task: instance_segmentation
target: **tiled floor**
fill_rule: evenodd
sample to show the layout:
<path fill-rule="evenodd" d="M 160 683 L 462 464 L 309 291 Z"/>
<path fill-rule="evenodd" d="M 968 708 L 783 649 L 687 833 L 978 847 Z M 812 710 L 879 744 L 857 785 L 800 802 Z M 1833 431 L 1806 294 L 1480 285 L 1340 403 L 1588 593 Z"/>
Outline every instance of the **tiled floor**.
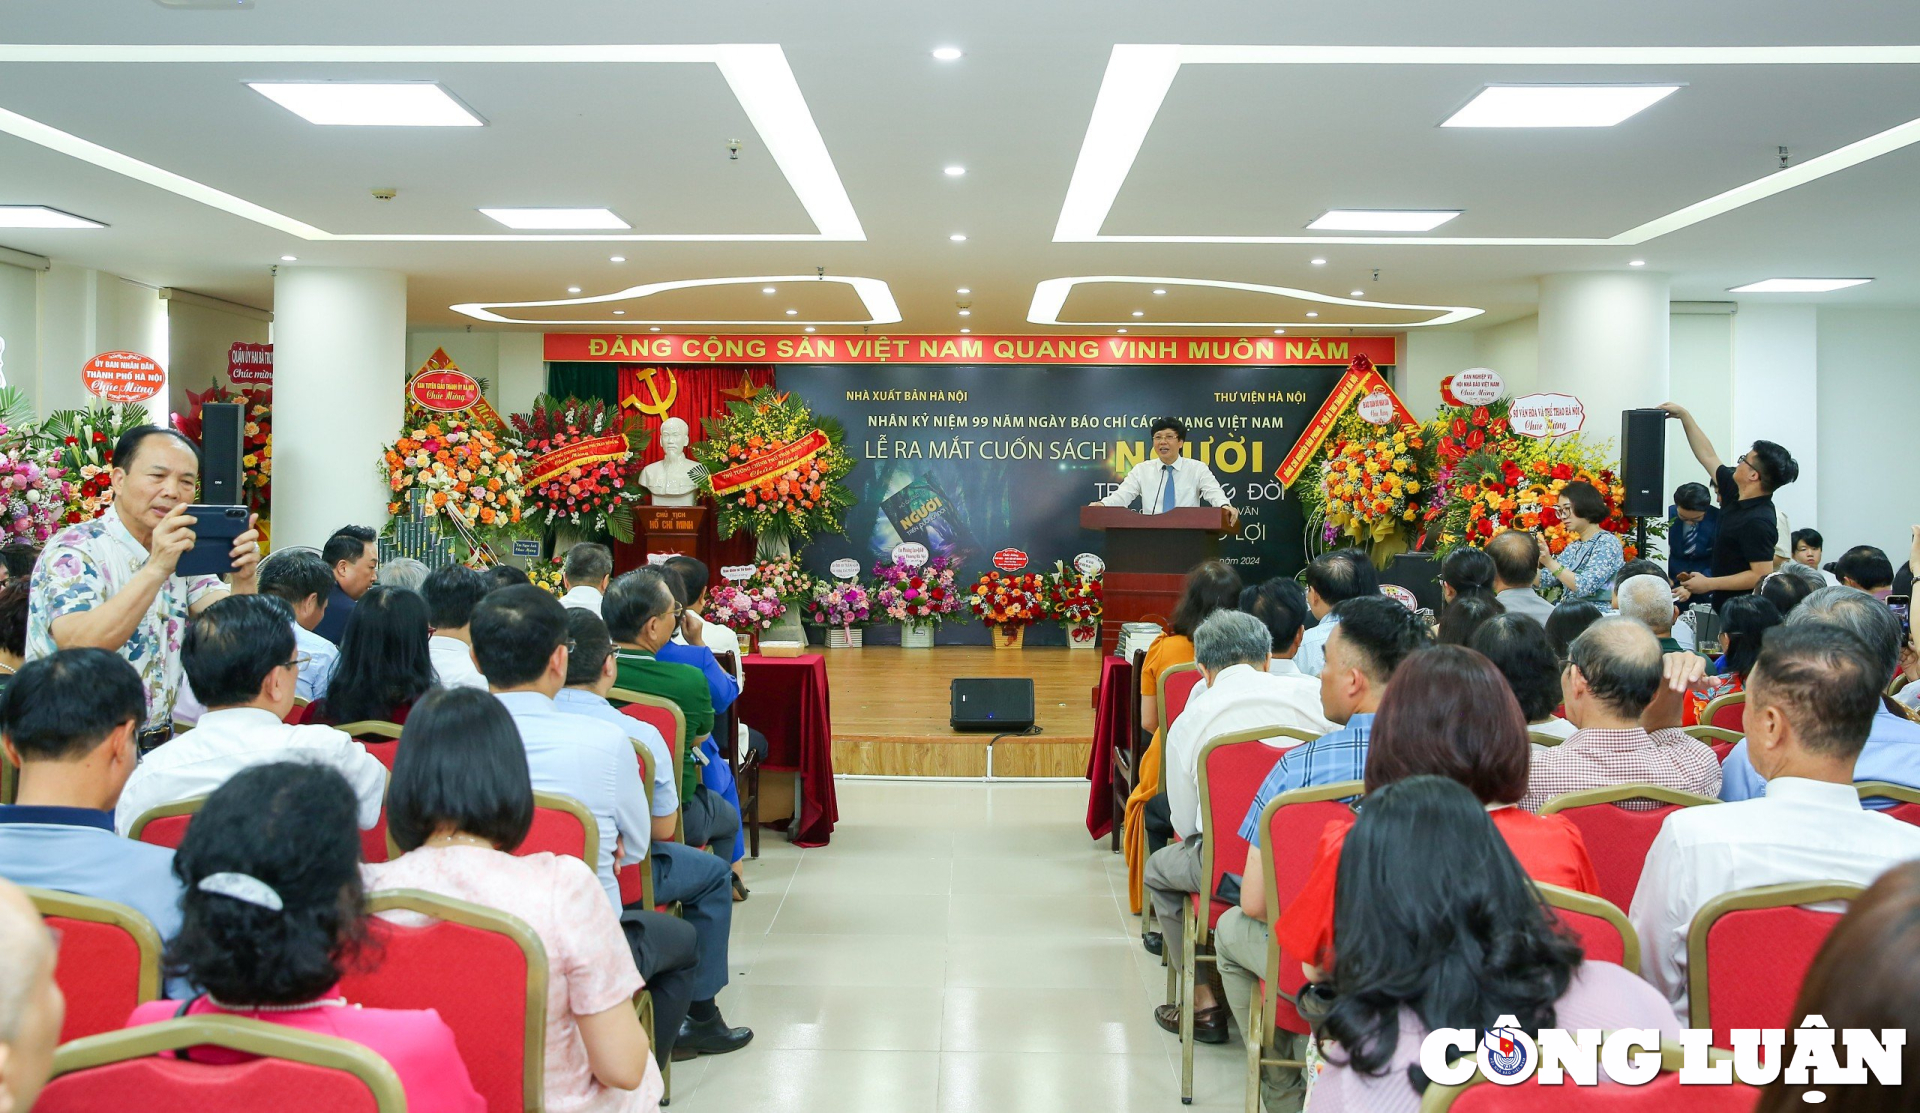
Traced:
<path fill-rule="evenodd" d="M 1177 1113 L 1179 1043 L 1155 1025 L 1149 1010 L 1164 994 L 1165 970 L 1139 946 L 1137 920 L 1126 912 L 1124 862 L 1084 829 L 1085 785 L 848 780 L 837 786 L 842 818 L 828 848 L 801 851 L 773 835 L 746 868 L 753 899 L 735 907 L 732 984 L 720 999 L 729 1021 L 756 1029 L 755 1042 L 738 1054 L 677 1064 L 672 1076 L 674 1113 L 768 1110 L 783 1113 Z M 1236 1042 L 1198 1048 L 1194 1110 L 1242 1109 L 1244 1057 Z"/>

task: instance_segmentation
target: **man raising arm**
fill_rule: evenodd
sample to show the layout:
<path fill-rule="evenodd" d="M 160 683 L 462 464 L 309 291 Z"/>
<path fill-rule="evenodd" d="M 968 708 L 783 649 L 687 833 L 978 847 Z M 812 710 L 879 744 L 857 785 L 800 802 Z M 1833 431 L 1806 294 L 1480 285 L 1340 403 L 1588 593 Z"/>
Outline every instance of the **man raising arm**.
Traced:
<path fill-rule="evenodd" d="M 1713 444 L 1687 409 L 1669 401 L 1658 407 L 1680 421 L 1696 458 L 1712 477 L 1723 503 L 1707 576 L 1689 572 L 1680 574 L 1676 602 L 1684 604 L 1689 598 L 1707 598 L 1716 608 L 1730 598 L 1751 592 L 1774 569 L 1774 553 L 1780 536 L 1772 495 L 1778 488 L 1796 481 L 1800 467 L 1786 448 L 1771 441 L 1757 440 L 1733 467 L 1723 463 Z"/>

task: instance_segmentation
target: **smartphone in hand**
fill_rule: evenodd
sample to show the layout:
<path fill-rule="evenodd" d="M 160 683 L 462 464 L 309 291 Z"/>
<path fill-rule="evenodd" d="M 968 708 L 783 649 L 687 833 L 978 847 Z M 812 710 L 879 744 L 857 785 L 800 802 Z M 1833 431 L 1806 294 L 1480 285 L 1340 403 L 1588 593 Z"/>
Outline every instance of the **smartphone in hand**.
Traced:
<path fill-rule="evenodd" d="M 233 571 L 231 553 L 235 540 L 249 528 L 249 512 L 247 506 L 193 504 L 186 509 L 194 521 L 195 545 L 180 557 L 175 570 L 177 575 L 226 575 Z"/>

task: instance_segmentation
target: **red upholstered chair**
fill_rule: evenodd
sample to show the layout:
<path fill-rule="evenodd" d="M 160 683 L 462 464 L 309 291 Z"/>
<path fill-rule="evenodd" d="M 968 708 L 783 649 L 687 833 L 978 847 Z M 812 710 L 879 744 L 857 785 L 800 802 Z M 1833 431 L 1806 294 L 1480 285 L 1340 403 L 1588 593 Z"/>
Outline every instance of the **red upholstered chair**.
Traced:
<path fill-rule="evenodd" d="M 1309 875 L 1325 827 L 1331 821 L 1351 814 L 1351 808 L 1342 801 L 1365 794 L 1363 782 L 1351 781 L 1288 791 L 1269 800 L 1261 820 L 1266 906 L 1273 919 L 1298 895 Z M 1305 983 L 1301 958 L 1283 952 L 1270 932 L 1265 974 L 1252 1001 L 1246 1031 L 1248 1040 L 1247 1083 L 1250 1106 L 1258 1102 L 1259 1070 L 1262 1065 L 1303 1067 L 1301 1060 L 1280 1058 L 1276 1049 L 1277 1031 L 1284 1030 L 1297 1035 L 1307 1035 L 1311 1029 L 1292 1004 Z"/>
<path fill-rule="evenodd" d="M 122 1028 L 135 1006 L 160 996 L 162 942 L 151 922 L 135 909 L 115 902 L 29 887 L 27 893 L 49 926 L 62 933 L 54 977 L 66 1000 L 65 1020 L 60 1035 L 61 1043 Z"/>
<path fill-rule="evenodd" d="M 359 1043 L 242 1017 L 211 1016 L 172 1020 L 93 1036 L 61 1046 L 54 1057 L 54 1074 L 33 1108 L 41 1113 L 97 1113 L 102 1110 L 137 1110 L 141 1113 L 251 1113 L 262 1109 L 281 1113 L 406 1113 L 406 1097 L 394 1068 L 371 1049 Z M 214 1065 L 181 1060 L 164 1053 L 200 1046 L 214 1046 L 261 1056 L 243 1063 Z"/>
<path fill-rule="evenodd" d="M 641 906 L 663 911 L 668 910 L 656 905 L 654 900 L 650 840 L 647 852 L 638 863 L 616 868 L 616 880 L 619 886 L 621 903 L 626 904 L 644 902 Z M 639 761 L 642 784 L 651 791 L 654 773 L 653 754 L 642 744 L 635 740 L 634 747 Z"/>
<path fill-rule="evenodd" d="M 1640 948 L 1637 934 L 1622 911 L 1602 898 L 1542 882 L 1535 882 L 1535 888 L 1560 919 L 1579 939 L 1587 959 L 1615 963 L 1636 974 L 1639 970 Z"/>
<path fill-rule="evenodd" d="M 579 800 L 557 794 L 535 792 L 533 821 L 526 838 L 513 854 L 526 855 L 543 852 L 576 857 L 597 869 L 599 834 L 598 822 Z"/>
<path fill-rule="evenodd" d="M 486 1100 L 489 1113 L 514 1113 L 542 1109 L 548 962 L 538 935 L 522 920 L 494 909 L 413 890 L 388 890 L 369 897 L 369 933 L 379 965 L 371 970 L 350 972 L 340 984 L 348 1001 L 371 1008 L 434 1009 L 451 1029 L 476 1089 Z"/>
<path fill-rule="evenodd" d="M 1871 781 L 1856 783 L 1856 788 L 1862 800 L 1883 799 L 1895 801 L 1892 807 L 1884 810 L 1884 814 L 1910 824 L 1920 825 L 1920 790 L 1890 782 Z"/>
<path fill-rule="evenodd" d="M 1630 909 L 1648 851 L 1667 815 L 1681 807 L 1714 804 L 1718 800 L 1649 784 L 1625 784 L 1567 794 L 1554 798 L 1539 810 L 1541 815 L 1562 814 L 1579 828 L 1600 882 L 1601 896 L 1617 908 Z M 1621 806 L 1628 802 L 1647 805 L 1637 809 Z"/>
<path fill-rule="evenodd" d="M 1678 1073 L 1685 1057 L 1679 1044 L 1661 1043 L 1662 1072 L 1647 1084 L 1637 1086 L 1606 1082 L 1590 1087 L 1569 1083 L 1546 1088 L 1535 1080 L 1511 1086 L 1492 1085 L 1479 1071 L 1465 1084 L 1450 1086 L 1432 1085 L 1427 1089 L 1420 1106 L 1421 1113 L 1536 1113 L 1543 1108 L 1565 1113 L 1752 1113 L 1760 1092 L 1744 1083 L 1681 1086 Z"/>
<path fill-rule="evenodd" d="M 1713 699 L 1703 708 L 1699 717 L 1703 724 L 1738 733 L 1744 733 L 1744 713 L 1747 695 L 1743 690 Z"/>
<path fill-rule="evenodd" d="M 676 769 L 682 765 L 689 741 L 684 713 L 676 704 L 665 698 L 628 689 L 614 688 L 609 691 L 608 698 L 624 705 L 620 707 L 621 712 L 639 721 L 652 725 L 660 732 L 668 747 L 670 756 Z M 684 838 L 682 821 L 677 818 L 675 840 L 680 841 Z M 651 792 L 651 780 L 646 783 Z"/>
<path fill-rule="evenodd" d="M 192 816 L 204 805 L 208 796 L 202 795 L 185 800 L 154 807 L 136 817 L 129 830 L 129 838 L 155 845 L 177 849 L 183 841 Z"/>
<path fill-rule="evenodd" d="M 1742 1028 L 1792 1028 L 1793 1004 L 1806 973 L 1822 943 L 1843 914 L 1839 911 L 1820 911 L 1805 906 L 1853 900 L 1865 887 L 1841 881 L 1815 881 L 1755 887 L 1723 894 L 1707 902 L 1695 915 L 1688 930 L 1688 990 L 1690 1027 L 1713 1030 L 1713 1047 L 1731 1048 L 1730 1030 Z"/>
<path fill-rule="evenodd" d="M 1205 677 L 1196 663 L 1188 662 L 1171 666 L 1162 671 L 1158 679 L 1159 686 L 1158 701 L 1162 735 L 1184 710 L 1191 697 L 1196 686 Z"/>
<path fill-rule="evenodd" d="M 1211 897 L 1224 875 L 1240 871 L 1249 847 L 1238 831 L 1264 778 L 1286 750 L 1262 740 L 1283 738 L 1289 747 L 1317 736 L 1277 725 L 1221 735 L 1205 743 L 1197 758 L 1198 800 L 1205 817 L 1206 836 L 1202 844 L 1202 876 L 1205 880 L 1207 912 L 1203 920 L 1197 913 L 1204 899 L 1196 894 L 1182 910 L 1183 961 L 1178 968 L 1169 963 L 1169 999 L 1181 1005 L 1182 1101 L 1191 1101 L 1194 1042 L 1192 1033 L 1196 963 L 1213 963 L 1213 955 L 1197 953 L 1200 946 L 1211 946 L 1212 928 L 1231 905 Z"/>
<path fill-rule="evenodd" d="M 393 768 L 402 729 L 402 725 L 382 720 L 363 720 L 340 725 L 335 728 L 354 737 L 391 772 Z"/>
<path fill-rule="evenodd" d="M 1744 739 L 1739 731 L 1710 726 L 1694 726 L 1683 728 L 1685 733 L 1708 744 L 1713 750 L 1720 761 L 1724 763 L 1727 756 L 1737 743 Z"/>

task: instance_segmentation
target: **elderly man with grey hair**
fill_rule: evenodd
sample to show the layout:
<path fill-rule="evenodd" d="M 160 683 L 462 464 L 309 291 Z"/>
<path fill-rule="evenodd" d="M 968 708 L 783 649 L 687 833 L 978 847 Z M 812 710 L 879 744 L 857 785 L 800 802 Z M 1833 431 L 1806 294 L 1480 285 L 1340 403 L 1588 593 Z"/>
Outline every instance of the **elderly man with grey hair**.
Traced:
<path fill-rule="evenodd" d="M 563 586 L 566 590 L 560 601 L 567 607 L 586 609 L 598 614 L 602 613 L 602 601 L 613 571 L 612 553 L 607 546 L 592 542 L 581 542 L 570 547 L 565 556 L 562 569 Z"/>
<path fill-rule="evenodd" d="M 1844 586 L 1827 586 L 1811 594 L 1787 615 L 1786 626 L 1817 624 L 1843 628 L 1870 650 L 1882 690 L 1892 680 L 1900 659 L 1901 622 L 1886 603 L 1861 590 Z M 1879 781 L 1920 788 L 1920 727 L 1892 699 L 1882 697 L 1865 744 L 1854 765 L 1855 781 Z M 1729 753 L 1722 767 L 1721 799 L 1729 802 L 1765 796 L 1767 783 L 1751 763 L 1747 742 L 1743 739 Z M 1870 808 L 1885 809 L 1895 802 L 1878 797 L 1867 802 Z"/>
<path fill-rule="evenodd" d="M 1617 607 L 1622 616 L 1637 621 L 1649 628 L 1659 640 L 1661 651 L 1671 653 L 1684 652 L 1685 648 L 1671 635 L 1678 612 L 1673 600 L 1671 587 L 1663 577 L 1647 574 L 1631 576 L 1621 583 L 1616 591 Z"/>
<path fill-rule="evenodd" d="M 1721 768 L 1711 747 L 1680 730 L 1683 693 L 1704 677 L 1704 660 L 1692 653 L 1662 653 L 1658 639 L 1646 625 L 1629 617 L 1612 617 L 1595 622 L 1572 643 L 1562 681 L 1567 718 L 1579 729 L 1558 747 L 1533 746 L 1528 792 L 1519 805 L 1534 812 L 1559 795 L 1629 783 L 1645 783 L 1710 797 L 1720 792 Z"/>
<path fill-rule="evenodd" d="M 381 563 L 376 574 L 376 581 L 379 585 L 413 591 L 418 593 L 431 571 L 426 564 L 414 558 L 398 557 Z"/>
<path fill-rule="evenodd" d="M 35 907 L 19 887 L 0 879 L 0 953 L 6 959 L 0 962 L 0 1109 L 24 1112 L 32 1107 L 50 1073 L 65 1014 L 65 1001 L 54 979 L 56 953 L 53 938 Z"/>
<path fill-rule="evenodd" d="M 1182 962 L 1180 907 L 1206 884 L 1202 872 L 1205 817 L 1200 807 L 1196 773 L 1200 752 L 1210 740 L 1239 731 L 1273 729 L 1277 735 L 1266 741 L 1276 760 L 1287 748 L 1336 728 L 1322 713 L 1318 682 L 1307 677 L 1270 675 L 1271 635 L 1262 620 L 1241 611 L 1220 610 L 1204 621 L 1193 635 L 1195 660 L 1205 679 L 1205 689 L 1194 693 L 1166 735 L 1166 786 L 1169 815 L 1179 840 L 1156 851 L 1146 863 L 1143 877 L 1170 963 Z M 1228 1011 L 1214 985 L 1195 987 L 1194 1033 L 1201 1042 L 1223 1043 L 1228 1039 Z M 1172 1003 L 1156 1008 L 1156 1018 L 1164 1029 L 1179 1031 L 1179 1005 Z M 1298 731 L 1305 739 L 1277 734 L 1282 729 Z"/>

